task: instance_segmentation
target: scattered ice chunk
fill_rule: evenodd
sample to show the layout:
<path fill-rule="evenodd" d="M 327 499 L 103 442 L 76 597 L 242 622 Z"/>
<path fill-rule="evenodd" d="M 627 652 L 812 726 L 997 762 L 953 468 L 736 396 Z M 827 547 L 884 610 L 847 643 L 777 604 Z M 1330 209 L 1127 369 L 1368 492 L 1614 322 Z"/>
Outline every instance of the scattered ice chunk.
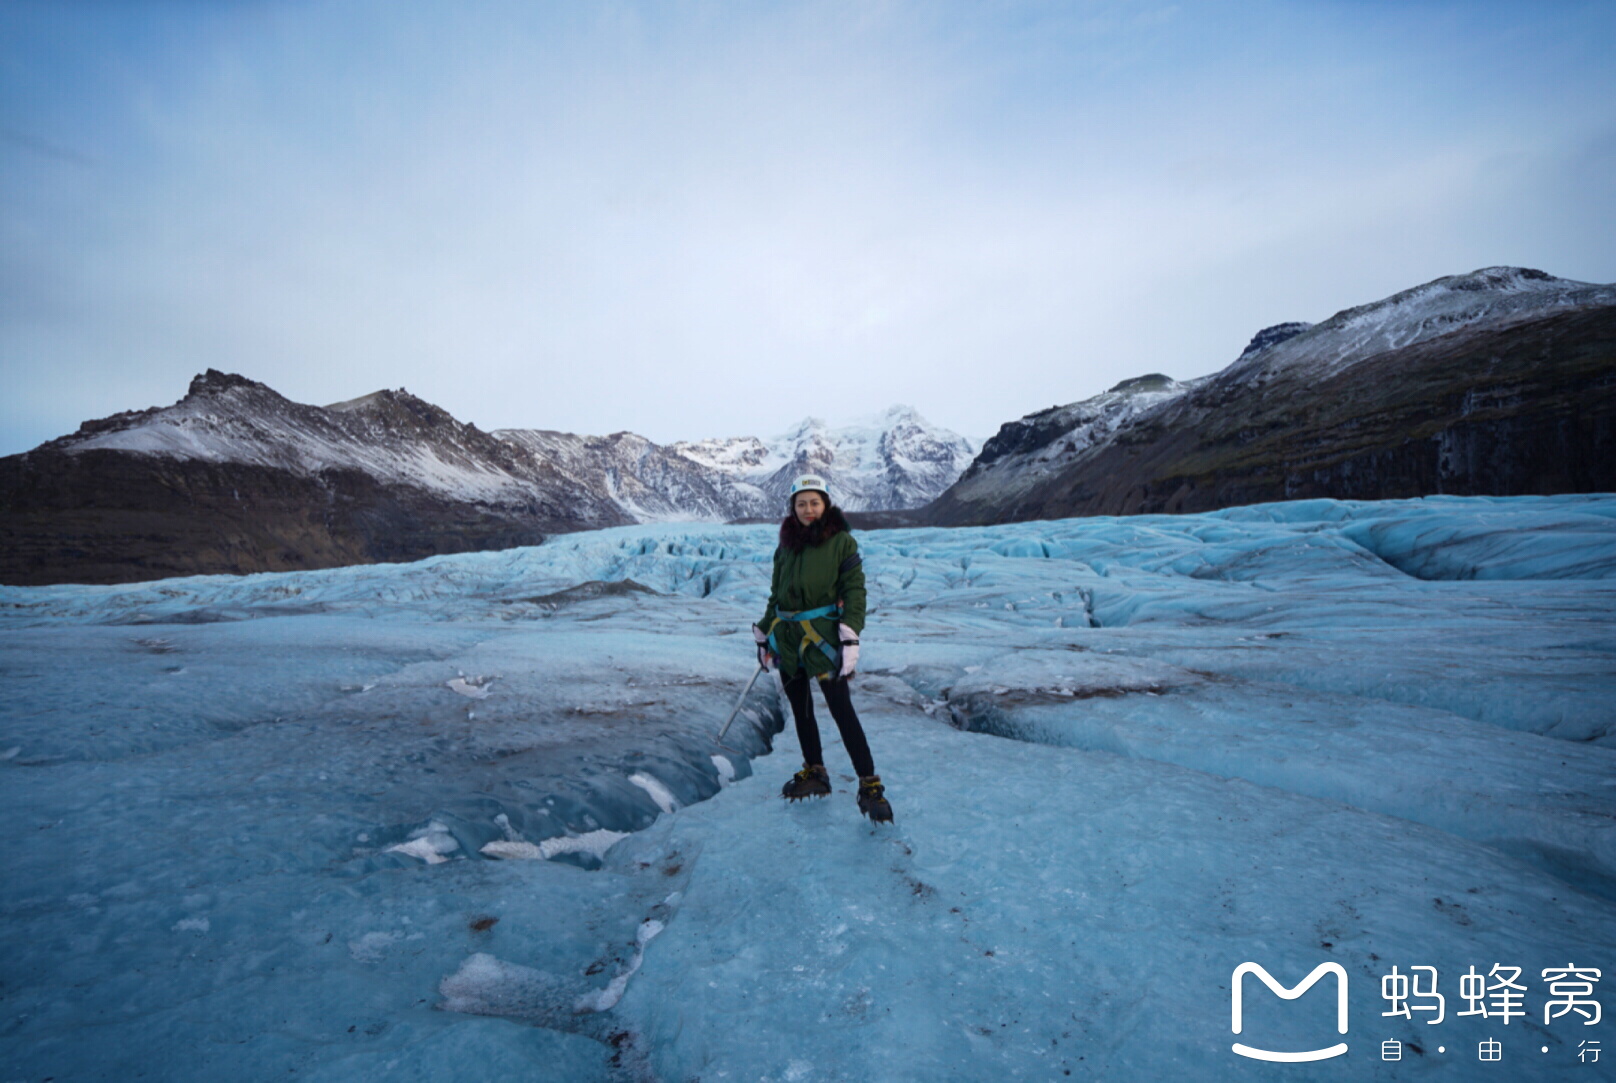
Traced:
<path fill-rule="evenodd" d="M 578 853 L 591 855 L 600 860 L 619 839 L 627 837 L 628 833 L 602 829 L 598 829 L 578 836 L 559 836 L 543 840 L 537 844 L 519 840 L 503 841 L 495 840 L 482 845 L 480 852 L 488 856 L 505 859 L 547 860 L 564 853 Z"/>
<path fill-rule="evenodd" d="M 721 785 L 727 785 L 735 780 L 736 773 L 733 763 L 726 757 L 718 754 L 711 754 L 711 759 L 719 773 Z"/>
<path fill-rule="evenodd" d="M 430 864 L 438 864 L 447 860 L 428 839 L 422 838 L 402 843 L 389 848 L 387 852 L 400 852 L 420 859 Z"/>
<path fill-rule="evenodd" d="M 663 813 L 673 813 L 679 808 L 678 803 L 666 786 L 656 778 L 643 772 L 637 772 L 629 777 L 629 781 L 645 790 Z"/>
<path fill-rule="evenodd" d="M 626 990 L 628 981 L 642 964 L 646 945 L 664 930 L 665 926 L 661 920 L 646 919 L 637 930 L 635 954 L 621 972 L 602 990 L 582 996 L 577 1002 L 576 1010 L 580 1012 L 603 1012 L 615 1007 Z"/>
<path fill-rule="evenodd" d="M 498 678 L 491 676 L 483 676 L 467 678 L 462 675 L 446 682 L 447 686 L 453 691 L 463 696 L 474 699 L 480 699 L 487 698 L 491 693 L 492 689 L 486 686 Z"/>
<path fill-rule="evenodd" d="M 428 826 L 417 830 L 408 841 L 388 848 L 386 852 L 400 852 L 417 858 L 429 864 L 437 864 L 448 860 L 447 855 L 459 850 L 460 844 L 442 823 L 433 820 Z"/>
<path fill-rule="evenodd" d="M 540 860 L 546 857 L 541 847 L 525 841 L 515 840 L 500 841 L 496 840 L 484 844 L 479 851 L 487 856 L 504 859 L 513 859 Z"/>
<path fill-rule="evenodd" d="M 1054 1058 L 1082 1050 L 1090 1074 L 1152 1079 L 1227 1041 L 1227 971 L 1204 960 L 1329 951 L 1367 977 L 1409 943 L 1446 971 L 1485 956 L 1550 965 L 1610 956 L 1616 737 L 1609 649 L 1616 588 L 1616 497 L 1275 504 L 1203 515 L 1037 523 L 1043 560 L 986 553 L 1034 525 L 861 533 L 885 675 L 859 678 L 878 760 L 892 780 L 902 831 L 867 829 L 848 805 L 790 806 L 772 795 L 789 770 L 776 677 L 759 682 L 731 731 L 760 764 L 729 756 L 734 773 L 774 776 L 657 822 L 626 783 L 639 770 L 682 809 L 726 779 L 711 739 L 738 689 L 733 631 L 762 600 L 775 533 L 769 526 L 624 528 L 570 536 L 534 548 L 285 575 L 197 578 L 113 587 L 0 588 L 1 659 L 12 674 L 71 671 L 76 679 L 11 681 L 0 747 L 6 822 L 20 825 L 27 874 L 0 885 L 20 980 L 1 1057 L 19 1079 L 116 1077 L 119 1060 L 181 1063 L 203 1017 L 241 1041 L 210 1045 L 210 1071 L 244 1077 L 394 1078 L 442 1040 L 466 1063 L 490 1065 L 507 1043 L 633 1032 L 649 1078 L 783 1079 L 799 1060 L 812 1074 L 902 1078 L 919 1047 L 940 1049 L 971 1078 L 1058 1078 Z M 590 614 L 589 622 L 508 620 L 491 600 L 634 574 L 671 595 L 634 612 Z M 225 620 L 132 646 L 131 617 L 259 608 L 292 584 L 332 610 L 278 621 Z M 602 873 L 485 861 L 370 875 L 374 857 L 432 816 L 395 850 L 432 864 L 608 854 Z M 539 1028 L 413 1012 L 397 990 L 442 982 L 447 1007 L 538 1022 Z M 455 672 L 470 691 L 500 672 L 501 711 L 419 694 Z M 462 949 L 467 921 L 497 911 L 506 963 Z M 137 1017 L 118 1017 L 133 972 L 163 975 Z M 634 971 L 634 930 L 648 917 L 669 925 Z M 678 923 L 655 904 L 675 881 L 688 894 Z M 396 1004 L 349 1034 L 351 1004 Z M 187 840 L 156 855 L 128 848 L 130 836 Z M 84 975 L 66 1017 L 53 974 Z M 186 653 L 187 681 L 159 678 L 172 652 Z M 117 799 L 84 801 L 91 775 Z M 124 937 L 134 912 L 157 937 Z M 1092 1040 L 1067 1042 L 1075 1012 Z M 217 915 L 221 937 L 191 941 Z"/>

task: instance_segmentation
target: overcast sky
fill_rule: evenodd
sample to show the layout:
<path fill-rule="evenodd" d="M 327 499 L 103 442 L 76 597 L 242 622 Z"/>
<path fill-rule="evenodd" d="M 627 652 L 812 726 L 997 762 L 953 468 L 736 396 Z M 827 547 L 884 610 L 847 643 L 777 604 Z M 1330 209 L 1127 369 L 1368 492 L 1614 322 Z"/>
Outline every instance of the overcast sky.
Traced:
<path fill-rule="evenodd" d="M 479 426 L 641 433 L 656 441 L 782 433 L 808 413 L 839 423 L 906 402 L 937 424 L 980 438 L 1033 409 L 1080 400 L 1143 372 L 1186 378 L 1222 369 L 1264 325 L 1321 318 L 1445 274 L 1513 263 L 1584 281 L 1616 281 L 1616 3 L 1351 0 L 1018 3 L 298 2 L 7 2 L 0 18 L 0 455 L 25 450 L 95 417 L 179 400 L 193 375 L 210 367 L 249 376 L 300 402 L 324 404 L 400 386 Z"/>

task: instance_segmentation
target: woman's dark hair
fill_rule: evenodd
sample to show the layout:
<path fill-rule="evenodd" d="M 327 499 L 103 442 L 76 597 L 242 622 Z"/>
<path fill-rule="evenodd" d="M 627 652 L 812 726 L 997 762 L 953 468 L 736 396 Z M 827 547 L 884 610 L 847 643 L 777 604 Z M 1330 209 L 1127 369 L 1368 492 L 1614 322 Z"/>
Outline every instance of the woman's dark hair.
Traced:
<path fill-rule="evenodd" d="M 810 525 L 804 527 L 793 513 L 788 513 L 780 525 L 779 546 L 794 552 L 799 552 L 806 547 L 819 545 L 840 532 L 851 532 L 840 508 L 830 504 L 821 516 Z"/>

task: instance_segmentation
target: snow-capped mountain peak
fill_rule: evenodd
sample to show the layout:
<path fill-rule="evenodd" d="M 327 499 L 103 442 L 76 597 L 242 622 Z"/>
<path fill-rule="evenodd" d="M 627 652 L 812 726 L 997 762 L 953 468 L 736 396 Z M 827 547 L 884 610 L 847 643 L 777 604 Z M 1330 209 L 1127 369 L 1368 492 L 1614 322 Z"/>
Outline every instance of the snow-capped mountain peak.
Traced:
<path fill-rule="evenodd" d="M 979 456 L 957 483 L 954 492 L 968 500 L 980 492 L 1004 492 L 1024 489 L 1069 465 L 1077 457 L 1104 442 L 1144 414 L 1184 394 L 1204 380 L 1179 381 L 1158 373 L 1123 380 L 1102 394 L 1072 404 L 1050 407 L 1007 423 L 983 445 Z"/>
<path fill-rule="evenodd" d="M 853 419 L 849 427 L 888 428 L 898 424 L 910 423 L 927 424 L 915 408 L 906 404 L 896 404 L 878 413 Z"/>
<path fill-rule="evenodd" d="M 930 501 L 964 471 L 980 448 L 980 443 L 931 424 L 911 406 L 898 405 L 834 429 L 818 418 L 806 418 L 789 432 L 771 441 L 771 453 L 751 479 L 779 505 L 784 501 L 793 478 L 807 471 L 826 475 L 836 504 L 853 511 L 918 507 Z"/>
<path fill-rule="evenodd" d="M 670 450 L 708 468 L 742 475 L 756 468 L 766 460 L 769 454 L 769 447 L 760 439 L 748 436 L 736 438 L 712 438 L 696 441 L 682 441 L 669 445 Z"/>
<path fill-rule="evenodd" d="M 795 475 L 813 471 L 828 476 L 837 502 L 851 511 L 921 507 L 953 482 L 974 457 L 978 444 L 931 425 L 911 406 L 897 405 L 851 425 L 836 427 L 812 414 L 775 439 L 715 439 L 662 446 L 629 431 L 598 437 L 531 429 L 483 432 L 401 388 L 380 390 L 322 407 L 296 403 L 252 379 L 211 369 L 193 379 L 185 398 L 174 404 L 90 422 L 52 446 L 71 454 L 104 449 L 173 459 L 273 468 L 315 480 L 331 470 L 354 470 L 388 484 L 426 489 L 458 501 L 522 508 L 565 491 L 561 507 L 580 509 L 579 520 L 598 524 L 604 504 L 634 521 L 720 520 L 777 515 Z"/>
<path fill-rule="evenodd" d="M 54 443 L 69 453 L 106 450 L 282 469 L 307 478 L 329 470 L 355 469 L 388 483 L 406 484 L 460 498 L 489 503 L 525 502 L 530 498 L 506 447 L 472 426 L 458 422 L 445 411 L 404 391 L 380 391 L 327 408 L 292 402 L 265 385 L 241 376 L 210 370 L 194 378 L 186 396 L 172 406 L 127 413 L 84 425 L 78 433 Z"/>
<path fill-rule="evenodd" d="M 1616 287 L 1565 280 L 1535 269 L 1501 266 L 1439 278 L 1372 303 L 1349 308 L 1263 348 L 1256 339 L 1232 366 L 1219 375 L 1219 380 L 1247 382 L 1283 370 L 1312 379 L 1324 379 L 1364 359 L 1479 323 L 1537 316 L 1555 308 L 1616 302 Z M 1297 325 L 1279 325 L 1271 332 Z"/>
<path fill-rule="evenodd" d="M 1002 427 L 973 466 L 926 513 L 931 522 L 959 523 L 1200 509 L 1305 496 L 1369 499 L 1436 492 L 1501 493 L 1608 489 L 1595 423 L 1576 430 L 1565 419 L 1574 409 L 1597 416 L 1608 398 L 1608 329 L 1616 308 L 1616 286 L 1569 281 L 1527 268 L 1491 267 L 1428 282 L 1373 303 L 1346 309 L 1317 324 L 1287 323 L 1263 328 L 1224 371 L 1183 384 L 1157 377 L 1125 382 L 1096 397 L 1032 414 Z"/>
<path fill-rule="evenodd" d="M 756 507 L 747 516 L 775 517 L 784 503 L 792 481 L 803 473 L 820 473 L 827 478 L 836 504 L 851 511 L 921 507 L 946 488 L 969 464 L 981 443 L 932 425 L 910 405 L 896 405 L 837 427 L 818 416 L 808 416 L 784 432 L 766 440 L 750 436 L 674 443 L 668 449 L 695 463 L 720 472 L 756 494 Z"/>

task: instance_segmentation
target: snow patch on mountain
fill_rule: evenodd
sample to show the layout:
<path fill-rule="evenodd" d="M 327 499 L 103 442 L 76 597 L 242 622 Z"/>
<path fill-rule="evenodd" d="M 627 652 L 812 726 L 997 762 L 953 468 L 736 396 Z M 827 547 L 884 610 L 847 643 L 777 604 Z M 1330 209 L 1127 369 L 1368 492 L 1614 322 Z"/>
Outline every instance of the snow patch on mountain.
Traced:
<path fill-rule="evenodd" d="M 971 461 L 980 444 L 929 424 L 910 406 L 897 406 L 848 426 L 834 429 L 818 418 L 807 418 L 788 433 L 767 441 L 751 436 L 660 445 L 631 432 L 592 436 L 537 429 L 506 429 L 487 434 L 402 390 L 382 390 L 324 407 L 295 403 L 251 379 L 210 370 L 194 379 L 186 397 L 171 406 L 128 412 L 91 422 L 51 445 L 72 454 L 101 450 L 270 468 L 316 479 L 331 471 L 357 471 L 386 484 L 410 486 L 460 502 L 520 509 L 539 506 L 559 510 L 564 519 L 595 525 L 621 517 L 636 522 L 721 521 L 778 516 L 794 476 L 811 470 L 828 476 L 837 502 L 851 511 L 921 507 L 952 483 Z"/>
<path fill-rule="evenodd" d="M 1048 408 L 1004 425 L 984 446 L 976 461 L 956 485 L 956 492 L 967 501 L 980 491 L 1017 492 L 1064 468 L 1083 453 L 1110 440 L 1141 417 L 1205 382 L 1205 378 L 1181 382 L 1158 373 L 1126 380 L 1103 393 L 1080 402 Z"/>
<path fill-rule="evenodd" d="M 1488 321 L 1502 325 L 1572 306 L 1616 303 L 1616 285 L 1596 285 L 1557 278 L 1541 271 L 1514 267 L 1490 267 L 1466 274 L 1440 278 L 1373 303 L 1346 309 L 1320 323 L 1288 322 L 1261 329 L 1234 362 L 1219 373 L 1181 382 L 1159 375 L 1136 378 L 1086 400 L 1033 413 L 1003 426 L 947 495 L 963 504 L 993 505 L 1008 514 L 1007 496 L 1012 501 L 1054 475 L 1164 414 L 1188 393 L 1203 388 L 1234 411 L 1252 389 L 1280 376 L 1312 383 L 1325 379 L 1362 360 Z"/>
<path fill-rule="evenodd" d="M 695 521 L 720 522 L 745 515 L 761 505 L 761 493 L 718 471 L 693 462 L 637 434 L 621 432 L 606 436 L 588 436 L 546 430 L 504 429 L 493 435 L 550 466 L 563 476 L 614 503 L 629 519 L 640 522 Z"/>
<path fill-rule="evenodd" d="M 1373 303 L 1349 308 L 1266 349 L 1249 347 L 1218 379 L 1251 382 L 1283 371 L 1310 379 L 1324 379 L 1364 359 L 1482 322 L 1540 316 L 1552 309 L 1579 305 L 1616 303 L 1616 285 L 1598 285 L 1557 278 L 1540 270 L 1502 266 L 1440 278 Z"/>
<path fill-rule="evenodd" d="M 458 499 L 493 504 L 521 503 L 531 498 L 531 482 L 510 464 L 490 457 L 490 438 L 404 390 L 378 392 L 327 408 L 295 403 L 256 381 L 211 370 L 195 378 L 186 397 L 173 406 L 123 414 L 95 423 L 56 443 L 71 453 L 115 450 L 185 459 L 280 468 L 305 477 L 336 469 L 358 470 L 383 481 L 436 491 Z"/>
<path fill-rule="evenodd" d="M 949 486 L 970 465 L 982 443 L 931 424 L 911 406 L 896 405 L 836 428 L 820 418 L 809 416 L 787 432 L 765 441 L 752 437 L 673 444 L 672 448 L 686 457 L 731 475 L 764 494 L 767 515 L 773 516 L 784 503 L 793 480 L 805 472 L 825 476 L 837 505 L 852 511 L 901 509 L 923 506 Z"/>

